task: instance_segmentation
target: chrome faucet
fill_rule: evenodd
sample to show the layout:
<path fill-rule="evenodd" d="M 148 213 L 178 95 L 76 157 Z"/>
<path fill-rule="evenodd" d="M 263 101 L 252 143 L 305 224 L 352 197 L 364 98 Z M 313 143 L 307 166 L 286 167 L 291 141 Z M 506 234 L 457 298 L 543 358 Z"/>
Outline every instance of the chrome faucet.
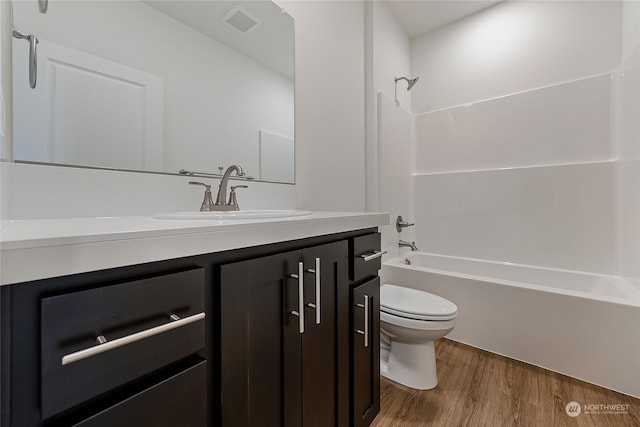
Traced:
<path fill-rule="evenodd" d="M 241 177 L 246 175 L 243 170 L 239 165 L 233 165 L 228 167 L 222 176 L 213 210 L 220 211 L 235 210 L 239 210 L 235 197 L 235 193 L 229 200 L 229 202 L 226 202 L 227 196 L 227 190 L 228 182 L 232 173 L 236 171 L 236 175 Z"/>
<path fill-rule="evenodd" d="M 399 240 L 398 245 L 400 247 L 410 247 L 412 251 L 417 251 L 419 250 L 415 244 L 415 240 L 414 242 L 408 242 L 403 240 Z"/>

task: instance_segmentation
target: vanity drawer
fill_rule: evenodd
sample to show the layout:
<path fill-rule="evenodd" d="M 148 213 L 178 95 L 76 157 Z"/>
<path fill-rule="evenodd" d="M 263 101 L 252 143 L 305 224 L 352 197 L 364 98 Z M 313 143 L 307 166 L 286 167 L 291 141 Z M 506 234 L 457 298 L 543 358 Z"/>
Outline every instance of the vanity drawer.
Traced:
<path fill-rule="evenodd" d="M 207 418 L 206 362 L 202 361 L 198 364 L 179 373 L 101 412 L 73 426 L 78 427 L 110 427 L 115 426 L 128 427 L 140 426 L 169 427 L 181 426 L 198 427 L 205 427 Z"/>
<path fill-rule="evenodd" d="M 381 267 L 381 260 L 382 254 L 380 253 L 381 243 L 380 233 L 372 233 L 367 235 L 356 237 L 349 240 L 349 256 L 350 260 L 349 267 L 349 277 L 351 281 L 358 281 L 368 277 L 377 276 L 378 271 Z"/>
<path fill-rule="evenodd" d="M 190 270 L 49 297 L 41 299 L 41 417 L 45 419 L 199 351 L 205 346 L 204 297 L 204 269 L 197 268 Z M 107 341 L 98 345 L 99 337 L 104 337 Z"/>

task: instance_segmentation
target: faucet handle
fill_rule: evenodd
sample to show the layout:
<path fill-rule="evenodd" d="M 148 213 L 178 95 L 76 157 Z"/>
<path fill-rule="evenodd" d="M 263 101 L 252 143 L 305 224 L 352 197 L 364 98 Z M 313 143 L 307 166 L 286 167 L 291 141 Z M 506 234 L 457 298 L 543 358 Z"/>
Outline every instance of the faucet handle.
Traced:
<path fill-rule="evenodd" d="M 402 228 L 410 227 L 416 225 L 413 223 L 409 223 L 403 220 L 402 216 L 399 215 L 396 220 L 396 228 L 397 232 L 401 232 L 402 230 Z"/>
<path fill-rule="evenodd" d="M 201 182 L 189 181 L 189 184 L 194 185 L 201 185 L 205 187 L 205 192 L 203 201 L 200 208 L 200 211 L 211 211 L 213 208 L 214 204 L 212 198 L 211 191 L 211 186 Z"/>
<path fill-rule="evenodd" d="M 237 200 L 236 193 L 236 189 L 239 188 L 248 188 L 248 186 L 246 185 L 237 185 L 235 186 L 231 186 L 229 197 L 228 205 L 232 206 L 234 210 L 239 210 L 239 206 Z"/>
<path fill-rule="evenodd" d="M 202 182 L 189 181 L 189 184 L 194 185 L 200 185 L 206 187 L 206 191 L 210 191 L 211 186 L 206 184 Z"/>

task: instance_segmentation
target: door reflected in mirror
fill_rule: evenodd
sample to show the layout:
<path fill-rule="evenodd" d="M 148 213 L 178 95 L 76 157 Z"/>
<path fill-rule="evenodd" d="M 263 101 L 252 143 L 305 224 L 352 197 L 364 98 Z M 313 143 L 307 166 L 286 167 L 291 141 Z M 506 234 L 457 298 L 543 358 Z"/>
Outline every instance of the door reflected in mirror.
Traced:
<path fill-rule="evenodd" d="M 182 170 L 213 175 L 232 164 L 240 164 L 248 174 L 262 181 L 294 183 L 294 20 L 270 1 L 109 1 L 52 1 L 46 14 L 40 13 L 36 2 L 13 1 L 14 27 L 24 34 L 37 36 L 37 84 L 34 90 L 29 85 L 29 45 L 18 38 L 13 41 L 13 152 L 15 161 L 34 162 L 152 172 L 178 173 Z"/>

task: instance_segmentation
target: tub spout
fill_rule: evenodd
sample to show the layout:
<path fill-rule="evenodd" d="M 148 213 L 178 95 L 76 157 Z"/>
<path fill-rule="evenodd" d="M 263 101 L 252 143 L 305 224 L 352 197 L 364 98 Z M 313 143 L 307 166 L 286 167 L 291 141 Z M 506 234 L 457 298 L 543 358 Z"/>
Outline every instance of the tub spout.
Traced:
<path fill-rule="evenodd" d="M 408 242 L 403 240 L 399 240 L 398 245 L 400 247 L 410 247 L 412 251 L 418 251 L 418 249 L 414 242 Z"/>

